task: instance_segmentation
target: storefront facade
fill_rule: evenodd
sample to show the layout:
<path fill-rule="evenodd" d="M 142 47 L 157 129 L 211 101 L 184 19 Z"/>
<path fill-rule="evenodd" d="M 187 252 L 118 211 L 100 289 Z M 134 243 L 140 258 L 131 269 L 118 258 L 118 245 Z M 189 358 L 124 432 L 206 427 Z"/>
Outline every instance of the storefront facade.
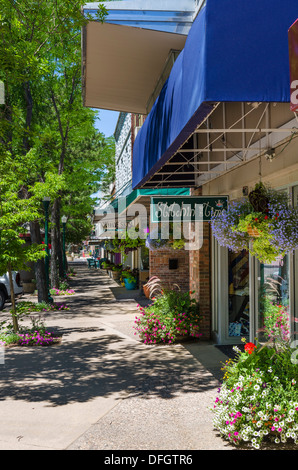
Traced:
<path fill-rule="evenodd" d="M 193 195 L 211 196 L 228 196 L 230 201 L 238 200 L 249 193 L 260 181 L 274 189 L 287 192 L 292 204 L 297 205 L 298 169 L 298 121 L 290 106 L 290 90 L 288 44 L 288 29 L 297 17 L 297 9 L 293 1 L 286 5 L 278 1 L 264 31 L 264 13 L 270 6 L 268 1 L 235 6 L 235 2 L 229 1 L 222 12 L 217 1 L 209 0 L 199 14 L 190 32 L 184 49 L 175 65 L 168 81 L 147 119 L 135 144 L 135 157 L 133 171 L 133 188 L 189 186 Z M 204 221 L 204 243 L 200 250 L 189 252 L 189 283 L 199 303 L 203 319 L 202 331 L 204 339 L 212 339 L 221 344 L 238 344 L 243 336 L 252 341 L 263 338 L 261 333 L 264 298 L 270 298 L 275 305 L 282 304 L 289 315 L 291 334 L 295 332 L 297 313 L 297 255 L 296 250 L 269 264 L 263 264 L 246 251 L 235 253 L 218 244 L 208 223 Z M 234 31 L 237 43 L 225 35 L 225 30 Z M 274 29 L 276 36 L 269 34 Z M 276 53 L 272 60 L 272 49 Z M 161 140 L 155 135 L 163 135 Z"/>
<path fill-rule="evenodd" d="M 106 103 L 106 108 L 147 115 L 133 142 L 132 175 L 132 199 L 136 202 L 144 203 L 150 213 L 150 194 L 189 189 L 192 196 L 228 196 L 230 201 L 236 201 L 249 193 L 259 181 L 275 189 L 287 192 L 292 204 L 297 205 L 298 181 L 298 124 L 296 110 L 297 87 L 293 85 L 298 77 L 290 78 L 288 30 L 298 17 L 296 0 L 276 0 L 273 10 L 271 0 L 235 1 L 204 0 L 195 2 L 197 15 L 191 27 L 185 23 L 182 35 L 151 33 L 150 40 L 146 37 L 147 31 L 122 29 L 123 37 L 128 42 L 131 34 L 140 34 L 138 42 L 142 44 L 137 69 L 131 71 L 125 83 L 130 84 L 131 95 L 128 109 L 113 96 L 114 103 Z M 176 263 L 183 271 L 168 270 L 172 253 L 150 252 L 151 275 L 160 275 L 171 284 L 174 279 L 183 280 L 199 302 L 202 319 L 202 338 L 224 344 L 237 344 L 243 335 L 252 341 L 260 334 L 259 329 L 262 325 L 263 299 L 268 293 L 276 304 L 281 303 L 289 314 L 291 333 L 295 332 L 298 302 L 297 253 L 292 252 L 270 264 L 263 264 L 246 251 L 235 253 L 219 245 L 211 230 L 210 222 L 203 221 L 203 243 L 200 249 L 187 251 Z M 150 66 L 157 74 L 147 86 L 136 73 L 142 70 L 142 60 L 150 58 L 167 61 L 169 46 L 180 51 L 176 58 L 170 73 L 154 103 L 156 89 L 152 86 L 161 70 L 160 62 Z M 92 70 L 93 44 L 100 41 L 101 34 L 113 34 L 113 24 L 103 28 L 91 23 L 84 35 L 86 44 L 86 76 L 96 77 L 98 72 Z M 104 98 L 93 92 L 92 84 L 85 80 L 85 105 L 91 99 Z M 150 54 L 143 53 L 148 45 L 157 46 Z M 121 86 L 116 84 L 119 89 L 119 99 L 129 95 L 122 93 Z M 141 96 L 136 96 L 135 90 L 140 86 Z M 134 54 L 127 48 L 127 59 Z M 133 85 L 132 77 L 137 81 L 138 87 Z M 163 59 L 160 44 L 164 46 Z M 294 58 L 292 70 L 296 70 Z M 125 209 L 132 208 L 130 202 Z"/>

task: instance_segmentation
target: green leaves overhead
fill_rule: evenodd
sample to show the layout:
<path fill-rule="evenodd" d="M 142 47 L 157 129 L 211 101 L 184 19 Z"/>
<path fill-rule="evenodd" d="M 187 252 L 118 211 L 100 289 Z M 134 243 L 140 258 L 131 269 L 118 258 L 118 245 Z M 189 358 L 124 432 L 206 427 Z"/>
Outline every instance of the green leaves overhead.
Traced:
<path fill-rule="evenodd" d="M 83 1 L 63 0 L 42 0 L 17 2 L 10 0 L 2 0 L 0 18 L 0 78 L 5 84 L 5 105 L 0 105 L 0 159 L 2 154 L 10 155 L 12 165 L 22 165 L 22 171 L 18 173 L 18 180 L 13 172 L 9 175 L 15 192 L 15 199 L 16 207 L 20 207 L 16 202 L 16 198 L 25 199 L 24 204 L 31 204 L 32 217 L 37 218 L 41 216 L 33 210 L 33 206 L 39 207 L 44 196 L 50 196 L 52 202 L 58 198 L 62 205 L 61 209 L 69 218 L 69 224 L 85 228 L 80 233 L 86 233 L 90 226 L 89 216 L 95 201 L 90 197 L 114 174 L 114 140 L 105 138 L 95 127 L 97 112 L 83 107 L 81 95 L 81 30 L 90 18 L 82 16 Z M 107 11 L 103 4 L 99 4 L 97 20 L 104 21 Z"/>

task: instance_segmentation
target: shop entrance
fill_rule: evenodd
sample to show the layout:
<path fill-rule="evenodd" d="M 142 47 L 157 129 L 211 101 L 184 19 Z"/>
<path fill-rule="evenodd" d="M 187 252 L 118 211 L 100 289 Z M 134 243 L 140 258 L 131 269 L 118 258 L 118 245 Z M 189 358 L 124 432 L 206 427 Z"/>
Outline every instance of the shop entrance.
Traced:
<path fill-rule="evenodd" d="M 295 269 L 298 265 L 298 253 L 290 254 L 278 258 L 270 264 L 263 264 L 253 257 L 246 251 L 235 253 L 229 251 L 225 248 L 221 247 L 214 240 L 213 247 L 213 270 L 212 305 L 213 313 L 212 328 L 214 339 L 220 344 L 239 344 L 243 337 L 250 341 L 255 342 L 256 338 L 261 342 L 267 339 L 264 334 L 264 327 L 270 323 L 270 315 L 280 316 L 275 307 L 281 306 L 284 318 L 288 317 L 288 322 L 290 329 L 289 333 L 293 334 L 293 322 L 290 326 L 290 318 L 297 317 L 298 299 L 298 277 L 295 273 Z M 294 323 L 296 330 L 298 323 Z"/>
<path fill-rule="evenodd" d="M 288 254 L 284 257 L 280 257 L 270 264 L 265 264 L 257 263 L 258 275 L 257 282 L 258 288 L 256 332 L 256 336 L 260 342 L 266 341 L 272 337 L 273 332 L 278 328 L 283 335 L 285 340 L 290 334 L 290 317 L 291 313 L 290 284 L 290 255 Z"/>
<path fill-rule="evenodd" d="M 249 301 L 249 255 L 248 251 L 243 251 L 239 253 L 228 252 L 228 257 L 228 310 L 228 337 L 242 336 L 249 337 L 249 314 L 250 310 Z"/>

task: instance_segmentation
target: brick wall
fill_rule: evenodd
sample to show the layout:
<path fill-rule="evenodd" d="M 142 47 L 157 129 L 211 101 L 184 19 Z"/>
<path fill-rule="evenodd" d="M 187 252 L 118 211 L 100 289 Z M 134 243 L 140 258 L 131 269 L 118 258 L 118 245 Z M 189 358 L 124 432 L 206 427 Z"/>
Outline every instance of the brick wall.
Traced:
<path fill-rule="evenodd" d="M 203 246 L 198 250 L 186 251 L 188 250 L 166 250 L 150 251 L 149 257 L 150 265 L 149 277 L 156 276 L 160 278 L 163 284 L 170 288 L 174 284 L 178 284 L 183 291 L 194 291 L 193 296 L 198 301 L 201 320 L 200 332 L 202 333 L 201 340 L 207 340 L 211 339 L 211 321 L 212 317 L 211 298 L 211 232 L 209 222 L 203 222 Z M 174 259 L 178 259 L 178 269 L 169 270 L 169 259 Z M 195 190 L 192 195 L 200 195 L 200 190 Z"/>
<path fill-rule="evenodd" d="M 201 331 L 202 335 L 201 339 L 208 340 L 211 338 L 211 321 L 212 317 L 211 296 L 211 237 L 210 222 L 203 222 L 203 244 L 200 250 L 190 251 L 189 254 L 189 280 L 190 290 L 194 291 L 194 297 L 199 303 L 199 307 L 201 318 Z M 192 190 L 192 195 L 201 195 L 201 190 Z"/>
<path fill-rule="evenodd" d="M 166 249 L 164 250 L 150 251 L 149 255 L 150 269 L 150 277 L 155 276 L 159 277 L 161 280 L 163 285 L 168 288 L 172 288 L 174 283 L 178 285 L 182 291 L 189 291 L 189 252 L 184 250 L 172 250 Z M 178 259 L 178 269 L 169 269 L 169 259 Z"/>
<path fill-rule="evenodd" d="M 189 280 L 190 290 L 194 291 L 194 297 L 199 303 L 199 308 L 201 319 L 201 327 L 202 339 L 209 340 L 211 336 L 211 274 L 210 251 L 210 227 L 209 222 L 204 222 L 203 234 L 204 240 L 203 245 L 200 250 L 190 251 L 189 254 Z"/>

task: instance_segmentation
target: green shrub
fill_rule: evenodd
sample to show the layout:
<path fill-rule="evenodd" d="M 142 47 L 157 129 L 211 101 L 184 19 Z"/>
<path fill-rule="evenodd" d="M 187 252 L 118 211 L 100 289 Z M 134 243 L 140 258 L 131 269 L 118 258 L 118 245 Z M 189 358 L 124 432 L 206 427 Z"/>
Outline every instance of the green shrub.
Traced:
<path fill-rule="evenodd" d="M 153 299 L 153 303 L 148 307 L 144 308 L 138 305 L 140 316 L 135 318 L 135 329 L 145 344 L 166 343 L 172 343 L 179 337 L 199 337 L 199 319 L 197 302 L 191 298 L 191 292 L 183 292 L 172 290 L 167 291 L 163 290 L 162 294 Z"/>
<path fill-rule="evenodd" d="M 298 443 L 298 370 L 295 358 L 296 353 L 290 346 L 279 348 L 273 347 L 268 344 L 261 346 L 247 343 L 243 352 L 236 348 L 239 356 L 234 360 L 229 360 L 224 367 L 225 373 L 222 385 L 220 389 L 212 410 L 214 414 L 214 425 L 224 438 L 235 444 L 248 443 L 258 449 L 267 439 L 272 440 L 277 444 L 289 441 Z"/>

